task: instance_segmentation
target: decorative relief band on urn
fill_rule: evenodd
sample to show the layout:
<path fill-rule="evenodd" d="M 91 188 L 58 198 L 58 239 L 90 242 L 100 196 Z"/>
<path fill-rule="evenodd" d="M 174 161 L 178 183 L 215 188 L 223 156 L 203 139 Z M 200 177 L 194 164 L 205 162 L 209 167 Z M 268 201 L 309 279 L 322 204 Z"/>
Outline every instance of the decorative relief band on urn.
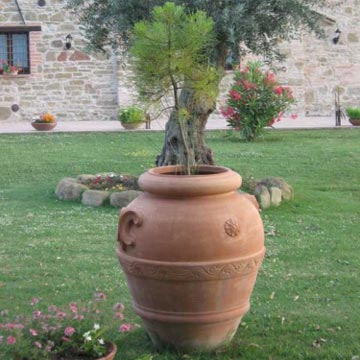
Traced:
<path fill-rule="evenodd" d="M 149 278 L 164 281 L 172 280 L 181 281 L 191 281 L 220 280 L 227 279 L 249 274 L 257 270 L 261 264 L 265 254 L 265 247 L 260 252 L 250 257 L 237 259 L 233 259 L 228 262 L 198 263 L 167 263 L 163 262 L 137 259 L 129 256 L 118 250 L 118 256 L 125 273 L 135 276 Z"/>

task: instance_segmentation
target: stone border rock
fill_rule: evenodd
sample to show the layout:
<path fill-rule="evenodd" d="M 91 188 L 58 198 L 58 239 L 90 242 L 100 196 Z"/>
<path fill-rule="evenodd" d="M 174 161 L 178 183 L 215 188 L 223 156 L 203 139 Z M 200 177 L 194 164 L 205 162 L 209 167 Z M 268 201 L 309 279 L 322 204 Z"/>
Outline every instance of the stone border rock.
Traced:
<path fill-rule="evenodd" d="M 268 177 L 264 179 L 259 181 L 253 181 L 252 186 L 253 192 L 262 209 L 266 209 L 272 206 L 276 207 L 280 205 L 283 200 L 289 200 L 293 199 L 294 195 L 294 190 L 284 179 L 275 177 Z"/>
<path fill-rule="evenodd" d="M 95 207 L 109 205 L 120 208 L 126 206 L 138 196 L 141 194 L 141 191 L 133 190 L 127 190 L 116 192 L 111 191 L 95 190 L 91 189 L 83 183 L 89 182 L 96 177 L 95 175 L 81 174 L 76 179 L 72 178 L 65 178 L 60 181 L 56 187 L 55 194 L 59 200 L 70 201 L 81 201 L 83 205 Z"/>

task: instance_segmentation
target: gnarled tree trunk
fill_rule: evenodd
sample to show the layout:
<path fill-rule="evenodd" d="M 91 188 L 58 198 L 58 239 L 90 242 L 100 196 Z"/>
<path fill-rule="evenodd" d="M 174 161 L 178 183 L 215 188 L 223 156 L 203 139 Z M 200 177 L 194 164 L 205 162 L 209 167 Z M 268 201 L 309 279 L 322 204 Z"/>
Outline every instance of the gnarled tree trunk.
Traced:
<path fill-rule="evenodd" d="M 180 96 L 180 105 L 188 110 L 189 117 L 185 120 L 178 120 L 178 115 L 176 111 L 172 112 L 166 125 L 164 145 L 161 153 L 156 160 L 156 165 L 159 166 L 186 164 L 186 150 L 183 143 L 179 121 L 182 121 L 183 130 L 188 144 L 189 156 L 189 161 L 191 165 L 204 164 L 214 165 L 214 161 L 213 154 L 210 148 L 205 145 L 205 129 L 208 118 L 215 108 L 215 103 L 210 107 L 203 104 L 195 104 L 192 91 L 187 89 L 183 89 Z"/>
<path fill-rule="evenodd" d="M 190 115 L 189 120 L 184 122 L 190 153 L 190 161 L 193 165 L 200 164 L 215 165 L 214 156 L 210 148 L 205 144 L 205 130 L 208 119 L 210 115 L 216 108 L 216 98 L 211 105 L 207 102 L 201 104 L 194 102 L 194 91 L 185 88 L 181 92 L 179 101 L 181 106 L 185 107 Z M 176 111 L 173 111 L 170 116 L 165 129 L 165 135 L 164 144 L 161 152 L 156 159 L 156 166 L 177 165 L 186 163 L 185 154 L 185 148 L 183 143 L 178 119 Z M 226 41 L 225 40 L 218 43 L 216 64 L 218 69 L 224 69 L 227 55 Z M 219 86 L 221 80 L 219 78 Z"/>

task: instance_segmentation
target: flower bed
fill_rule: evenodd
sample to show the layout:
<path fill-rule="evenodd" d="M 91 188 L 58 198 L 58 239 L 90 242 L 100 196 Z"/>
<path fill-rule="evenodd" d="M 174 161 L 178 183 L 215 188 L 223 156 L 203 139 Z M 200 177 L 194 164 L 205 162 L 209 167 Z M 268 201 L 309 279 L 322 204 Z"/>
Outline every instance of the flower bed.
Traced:
<path fill-rule="evenodd" d="M 63 307 L 42 304 L 41 299 L 35 298 L 31 299 L 32 313 L 26 316 L 22 314 L 12 314 L 7 310 L 1 310 L 0 335 L 0 343 L 7 359 L 50 359 L 54 360 L 61 359 L 97 359 L 109 353 L 109 343 L 114 340 L 115 330 L 122 333 L 132 330 L 132 325 L 124 323 L 124 305 L 118 302 L 112 306 L 112 311 L 107 308 L 106 295 L 101 292 L 94 293 L 94 299 L 82 305 L 74 301 Z"/>

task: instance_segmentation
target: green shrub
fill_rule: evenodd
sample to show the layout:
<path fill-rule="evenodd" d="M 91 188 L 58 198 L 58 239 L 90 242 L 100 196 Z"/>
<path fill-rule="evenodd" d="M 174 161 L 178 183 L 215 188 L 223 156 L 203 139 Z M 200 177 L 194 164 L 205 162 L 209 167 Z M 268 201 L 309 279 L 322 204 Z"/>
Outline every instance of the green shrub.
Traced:
<path fill-rule="evenodd" d="M 119 112 L 119 120 L 124 123 L 134 123 L 143 122 L 144 120 L 144 111 L 140 108 L 136 106 L 125 106 L 127 107 L 122 107 Z"/>
<path fill-rule="evenodd" d="M 354 119 L 360 119 L 360 108 L 354 107 L 350 107 L 346 108 L 346 113 L 349 118 Z"/>

